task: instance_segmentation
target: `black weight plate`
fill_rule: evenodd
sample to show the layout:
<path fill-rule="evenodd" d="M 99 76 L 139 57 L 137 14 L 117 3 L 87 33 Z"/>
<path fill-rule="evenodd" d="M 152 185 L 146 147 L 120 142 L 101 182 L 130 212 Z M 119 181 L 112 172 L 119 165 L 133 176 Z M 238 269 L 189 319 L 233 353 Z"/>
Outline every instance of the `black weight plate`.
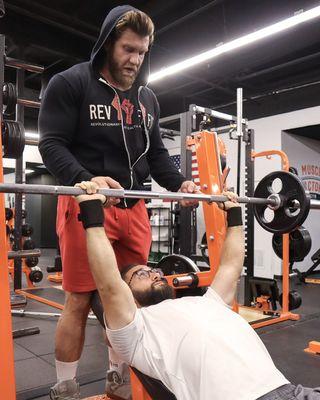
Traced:
<path fill-rule="evenodd" d="M 14 113 L 15 111 L 16 106 L 17 102 L 17 92 L 15 87 L 14 84 L 10 83 L 4 83 L 3 86 L 3 113 L 6 115 L 10 115 Z"/>
<path fill-rule="evenodd" d="M 37 265 L 39 261 L 38 257 L 27 257 L 25 260 L 25 264 L 26 264 L 28 268 L 32 268 L 36 266 L 37 266 Z"/>
<path fill-rule="evenodd" d="M 289 292 L 289 311 L 294 310 L 300 307 L 302 303 L 302 298 L 300 294 L 297 291 L 293 290 Z M 282 308 L 282 293 L 279 298 L 279 302 Z"/>
<path fill-rule="evenodd" d="M 32 270 L 29 275 L 29 277 L 30 281 L 36 283 L 40 282 L 43 278 L 43 272 L 39 269 L 35 269 L 37 270 Z"/>
<path fill-rule="evenodd" d="M 25 145 L 25 133 L 24 128 L 22 123 L 14 121 L 16 133 L 15 138 L 16 136 L 16 142 L 13 150 L 13 154 L 12 158 L 13 158 L 17 159 L 21 157 L 23 153 Z"/>
<path fill-rule="evenodd" d="M 11 130 L 11 121 L 4 120 L 1 129 L 2 129 L 1 134 L 2 132 L 2 145 L 3 157 L 6 157 L 8 152 L 8 146 L 9 130 Z"/>
<path fill-rule="evenodd" d="M 23 224 L 21 228 L 21 235 L 25 237 L 28 237 L 32 235 L 33 233 L 33 228 L 30 224 L 26 223 L 27 224 Z"/>
<path fill-rule="evenodd" d="M 28 238 L 24 240 L 23 245 L 23 250 L 30 250 L 35 249 L 35 242 L 30 238 Z"/>
<path fill-rule="evenodd" d="M 299 178 L 295 175 L 291 173 L 283 171 L 275 171 L 264 177 L 258 184 L 254 193 L 254 197 L 261 198 L 268 198 L 270 195 L 275 193 L 272 187 L 273 182 L 277 179 L 281 180 L 282 187 L 278 194 L 280 195 L 282 201 L 282 205 L 279 209 L 272 211 L 270 209 L 270 213 L 274 213 L 273 218 L 267 219 L 266 220 L 265 213 L 268 207 L 267 205 L 253 204 L 255 217 L 259 224 L 266 230 L 272 233 L 287 233 L 293 230 L 297 227 L 303 224 L 308 215 L 310 208 L 310 196 L 306 192 Z M 292 210 L 292 202 L 296 200 L 300 205 L 300 209 L 296 210 Z"/>
<path fill-rule="evenodd" d="M 183 255 L 174 254 L 163 257 L 156 266 L 156 268 L 160 268 L 164 273 L 166 275 L 172 275 L 188 273 L 193 272 L 198 272 L 200 271 L 196 264 L 190 259 Z"/>
<path fill-rule="evenodd" d="M 16 159 L 21 157 L 23 153 L 25 144 L 25 132 L 22 123 L 16 121 L 12 121 L 6 120 L 3 125 L 2 132 L 3 157 Z"/>
<path fill-rule="evenodd" d="M 310 251 L 312 244 L 312 240 L 310 234 L 308 230 L 302 226 L 296 229 L 289 233 L 289 262 L 291 263 L 301 261 L 305 258 Z M 282 234 L 274 233 L 272 240 L 272 246 L 274 251 L 278 257 L 282 259 L 283 251 Z"/>
<path fill-rule="evenodd" d="M 15 149 L 17 145 L 18 138 L 17 137 L 18 131 L 17 133 L 15 121 L 6 121 L 8 122 L 8 126 L 7 135 L 8 135 L 7 140 L 7 150 L 5 153 L 5 157 L 10 158 L 15 158 Z"/>
<path fill-rule="evenodd" d="M 7 221 L 11 220 L 13 217 L 13 212 L 11 208 L 6 207 L 5 210 L 5 217 Z"/>

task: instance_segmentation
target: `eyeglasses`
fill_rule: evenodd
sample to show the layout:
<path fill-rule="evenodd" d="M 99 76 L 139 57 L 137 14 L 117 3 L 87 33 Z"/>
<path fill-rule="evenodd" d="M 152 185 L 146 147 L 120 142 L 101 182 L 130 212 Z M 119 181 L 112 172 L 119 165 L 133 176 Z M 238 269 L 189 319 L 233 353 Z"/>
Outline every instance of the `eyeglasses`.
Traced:
<path fill-rule="evenodd" d="M 156 268 L 148 269 L 149 270 L 143 268 L 136 270 L 132 275 L 128 283 L 128 285 L 129 287 L 134 276 L 136 276 L 140 279 L 145 279 L 151 277 L 151 274 L 158 274 L 161 278 L 164 277 L 164 273 L 163 272 L 160 268 Z"/>

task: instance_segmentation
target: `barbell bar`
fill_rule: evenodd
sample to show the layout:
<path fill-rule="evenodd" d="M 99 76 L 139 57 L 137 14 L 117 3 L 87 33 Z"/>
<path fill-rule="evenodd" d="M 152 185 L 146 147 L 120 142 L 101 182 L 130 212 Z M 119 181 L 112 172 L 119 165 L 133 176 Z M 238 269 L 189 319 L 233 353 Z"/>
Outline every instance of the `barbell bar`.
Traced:
<path fill-rule="evenodd" d="M 99 188 L 98 193 L 108 197 L 121 198 L 157 199 L 164 199 L 172 201 L 191 200 L 205 201 L 209 203 L 216 202 L 223 202 L 228 201 L 228 197 L 223 195 L 211 195 L 176 192 L 158 192 L 133 190 L 117 189 Z M 0 193 L 22 193 L 31 194 L 54 195 L 67 195 L 76 196 L 87 193 L 82 189 L 77 187 L 46 185 L 25 184 L 5 183 L 0 183 Z M 238 203 L 249 203 L 269 205 L 273 208 L 281 207 L 280 198 L 272 195 L 268 198 L 242 197 L 238 197 Z"/>
<path fill-rule="evenodd" d="M 280 234 L 287 233 L 302 225 L 308 215 L 310 209 L 320 209 L 320 200 L 311 200 L 309 193 L 305 189 L 301 181 L 296 175 L 289 172 L 281 171 L 275 171 L 261 179 L 256 188 L 253 197 L 238 197 L 238 203 L 252 204 L 254 208 L 254 212 L 257 222 L 267 231 Z M 228 197 L 221 195 L 199 194 L 176 192 L 159 192 L 119 189 L 99 188 L 99 193 L 108 197 L 121 198 L 156 199 L 160 199 L 172 201 L 191 200 L 201 201 L 210 203 L 215 202 L 224 202 L 228 200 Z M 64 186 L 5 183 L 0 183 L 0 193 L 19 193 L 53 195 L 65 195 L 76 196 L 86 193 L 81 188 Z M 280 189 L 273 188 L 275 181 L 280 181 L 281 186 Z M 265 215 L 267 209 L 272 215 Z"/>

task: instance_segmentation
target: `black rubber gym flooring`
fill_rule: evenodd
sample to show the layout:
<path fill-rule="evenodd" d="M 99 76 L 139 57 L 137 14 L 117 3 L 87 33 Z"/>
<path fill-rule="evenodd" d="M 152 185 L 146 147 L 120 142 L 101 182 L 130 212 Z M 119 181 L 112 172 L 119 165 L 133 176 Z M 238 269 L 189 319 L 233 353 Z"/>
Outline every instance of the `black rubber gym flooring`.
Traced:
<path fill-rule="evenodd" d="M 298 321 L 289 321 L 262 328 L 257 331 L 270 352 L 276 365 L 290 381 L 312 387 L 320 385 L 320 355 L 310 355 L 303 351 L 311 340 L 320 341 L 320 285 L 309 284 L 305 285 L 293 284 L 292 289 L 296 289 L 302 294 L 303 304 L 299 310 L 302 318 Z M 26 317 L 14 316 L 13 321 L 13 330 L 38 326 L 41 334 L 14 339 L 17 400 L 35 399 L 40 400 L 48 399 L 49 387 L 54 384 L 56 379 L 54 361 L 54 337 L 57 318 L 53 317 Z M 101 327 L 97 321 L 91 320 L 87 324 L 85 345 L 78 372 L 78 378 L 81 385 L 81 397 L 104 393 L 104 389 L 107 361 L 107 351 L 103 340 Z M 56 313 L 61 311 L 28 298 L 25 310 Z M 43 250 L 39 265 L 45 274 L 45 266 L 52 265 L 55 253 L 51 250 Z M 61 301 L 62 295 L 54 290 L 48 291 L 51 298 L 53 293 L 57 302 Z M 49 284 L 46 278 L 37 286 L 48 286 Z"/>

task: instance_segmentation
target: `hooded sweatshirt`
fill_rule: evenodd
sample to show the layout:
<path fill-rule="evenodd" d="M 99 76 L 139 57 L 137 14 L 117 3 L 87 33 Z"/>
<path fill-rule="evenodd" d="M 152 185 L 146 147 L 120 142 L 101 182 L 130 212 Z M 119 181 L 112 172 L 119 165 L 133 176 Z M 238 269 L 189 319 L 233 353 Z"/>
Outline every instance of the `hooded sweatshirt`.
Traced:
<path fill-rule="evenodd" d="M 92 51 L 90 61 L 75 65 L 67 70 L 57 74 L 50 80 L 43 97 L 39 115 L 39 130 L 40 134 L 39 149 L 46 167 L 63 185 L 69 185 L 98 176 L 109 176 L 118 181 L 125 189 L 144 190 L 143 183 L 149 175 L 160 185 L 170 191 L 177 191 L 185 179 L 174 165 L 161 139 L 159 127 L 159 105 L 154 93 L 145 85 L 149 70 L 149 51 L 146 55 L 135 82 L 129 91 L 121 92 L 108 84 L 99 72 L 106 55 L 104 44 L 117 22 L 128 10 L 136 10 L 130 6 L 120 6 L 111 10 L 105 19 L 101 28 L 100 35 Z M 129 199 L 128 206 L 133 205 L 137 200 Z"/>

